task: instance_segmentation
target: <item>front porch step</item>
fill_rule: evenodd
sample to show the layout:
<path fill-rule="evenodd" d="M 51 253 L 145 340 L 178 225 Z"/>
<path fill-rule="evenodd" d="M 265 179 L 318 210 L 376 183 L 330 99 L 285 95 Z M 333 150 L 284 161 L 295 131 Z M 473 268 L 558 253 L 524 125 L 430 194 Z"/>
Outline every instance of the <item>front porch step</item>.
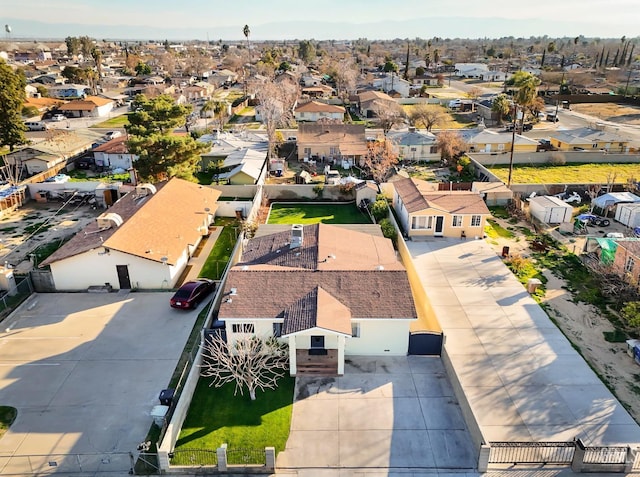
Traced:
<path fill-rule="evenodd" d="M 296 375 L 311 375 L 334 376 L 338 376 L 337 370 L 337 366 L 333 365 L 328 365 L 320 363 L 306 363 L 297 365 L 296 370 Z"/>

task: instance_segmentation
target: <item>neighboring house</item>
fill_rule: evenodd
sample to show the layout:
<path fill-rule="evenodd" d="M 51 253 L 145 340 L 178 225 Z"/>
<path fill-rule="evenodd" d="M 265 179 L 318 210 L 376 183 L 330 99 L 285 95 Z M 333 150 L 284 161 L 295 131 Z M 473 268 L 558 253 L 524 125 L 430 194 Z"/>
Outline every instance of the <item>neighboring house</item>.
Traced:
<path fill-rule="evenodd" d="M 637 282 L 640 282 L 640 241 L 636 239 L 620 239 L 615 240 L 617 247 L 615 251 L 615 258 L 613 264 L 613 268 L 622 276 L 629 276 Z"/>
<path fill-rule="evenodd" d="M 128 136 L 120 136 L 100 145 L 93 149 L 95 164 L 98 167 L 110 169 L 120 168 L 126 170 L 131 169 L 135 160 L 138 159 L 136 155 L 129 153 L 127 145 Z"/>
<path fill-rule="evenodd" d="M 222 132 L 209 135 L 203 135 L 197 140 L 200 142 L 211 143 L 211 148 L 208 152 L 201 154 L 201 169 L 206 170 L 210 168 L 217 168 L 217 162 L 223 160 L 232 154 L 236 154 L 248 149 L 263 153 L 264 158 L 268 150 L 268 141 L 266 136 L 251 132 L 245 131 L 236 134 L 229 132 L 222 131 Z"/>
<path fill-rule="evenodd" d="M 300 82 L 303 87 L 311 87 L 318 86 L 324 84 L 324 78 L 318 75 L 310 74 L 302 74 Z"/>
<path fill-rule="evenodd" d="M 305 162 L 311 160 L 326 162 L 336 162 L 340 161 L 344 164 L 359 164 L 367 152 L 367 145 L 364 125 L 328 124 L 313 124 L 303 123 L 299 125 L 297 140 L 298 160 Z"/>
<path fill-rule="evenodd" d="M 332 105 L 317 101 L 311 101 L 303 104 L 300 104 L 296 107 L 294 112 L 296 121 L 301 122 L 303 121 L 316 122 L 321 119 L 325 119 L 337 120 L 341 122 L 344 120 L 345 108 L 341 106 Z"/>
<path fill-rule="evenodd" d="M 257 183 L 264 179 L 267 171 L 265 165 L 267 154 L 263 151 L 257 151 L 252 149 L 244 148 L 233 152 L 224 159 L 222 166 L 226 171 L 219 174 L 218 180 L 225 181 L 229 184 L 234 185 L 252 185 Z"/>
<path fill-rule="evenodd" d="M 321 84 L 316 86 L 304 87 L 301 89 L 301 93 L 302 97 L 317 98 L 322 98 L 327 99 L 334 95 L 335 90 L 329 86 Z"/>
<path fill-rule="evenodd" d="M 390 140 L 399 156 L 399 160 L 410 161 L 434 161 L 440 159 L 436 143 L 436 136 L 430 132 L 423 130 L 418 130 L 414 127 L 410 127 L 407 131 L 390 131 L 387 136 Z"/>
<path fill-rule="evenodd" d="M 236 82 L 239 76 L 234 72 L 226 69 L 216 71 L 209 75 L 207 79 L 209 83 L 214 85 L 217 87 L 224 85 L 230 85 Z"/>
<path fill-rule="evenodd" d="M 21 177 L 29 176 L 55 169 L 56 173 L 78 156 L 91 149 L 94 143 L 102 138 L 102 134 L 88 130 L 77 130 L 73 131 L 63 130 L 56 130 L 56 134 L 45 140 L 8 153 L 3 158 L 6 164 L 15 167 Z"/>
<path fill-rule="evenodd" d="M 358 107 L 361 115 L 368 118 L 374 118 L 378 108 L 390 108 L 397 107 L 398 104 L 395 100 L 385 93 L 378 91 L 365 91 L 357 95 Z"/>
<path fill-rule="evenodd" d="M 407 355 L 410 325 L 417 317 L 406 271 L 397 258 L 391 241 L 383 237 L 378 225 L 356 227 L 318 224 L 304 226 L 260 226 L 256 237 L 248 241 L 237 264 L 230 269 L 224 288 L 218 317 L 225 323 L 227 340 L 231 343 L 244 336 L 274 336 L 288 343 L 290 355 L 290 375 L 307 373 L 337 375 L 344 374 L 345 357 L 351 355 Z"/>
<path fill-rule="evenodd" d="M 472 182 L 471 191 L 480 194 L 480 195 L 488 206 L 494 206 L 499 205 L 506 206 L 513 198 L 513 191 L 502 182 Z"/>
<path fill-rule="evenodd" d="M 510 152 L 512 141 L 514 137 L 512 133 L 497 132 L 492 130 L 485 129 L 483 130 L 477 130 L 461 131 L 462 135 L 469 146 L 469 152 L 476 153 Z M 514 143 L 514 152 L 522 153 L 525 152 L 537 152 L 538 142 L 537 141 L 516 133 Z"/>
<path fill-rule="evenodd" d="M 550 143 L 561 151 L 577 150 L 594 151 L 603 151 L 615 153 L 623 153 L 629 151 L 629 140 L 615 134 L 605 131 L 585 127 L 572 130 L 552 131 L 550 135 Z"/>
<path fill-rule="evenodd" d="M 155 186 L 148 184 L 140 185 L 117 201 L 106 211 L 45 260 L 39 267 L 49 266 L 56 290 L 61 291 L 85 290 L 92 286 L 103 286 L 107 284 L 116 289 L 170 289 L 174 287 L 183 273 L 203 237 L 209 233 L 209 226 L 213 221 L 220 192 L 210 188 L 173 177 L 170 181 Z"/>
<path fill-rule="evenodd" d="M 191 102 L 196 101 L 202 98 L 205 98 L 208 94 L 208 90 L 202 86 L 192 85 L 182 88 L 182 94 L 186 97 L 187 101 Z"/>
<path fill-rule="evenodd" d="M 471 78 L 479 79 L 483 81 L 493 81 L 502 82 L 507 80 L 511 75 L 510 73 L 506 73 L 495 69 L 491 69 L 487 64 L 481 63 L 456 63 L 454 68 L 458 77 Z"/>
<path fill-rule="evenodd" d="M 381 90 L 387 93 L 395 92 L 401 97 L 409 97 L 411 87 L 411 83 L 400 76 L 391 72 L 390 74 L 386 74 L 381 77 L 377 78 L 373 81 L 373 87 Z"/>
<path fill-rule="evenodd" d="M 436 76 L 426 75 L 415 76 L 412 80 L 412 85 L 421 87 L 422 85 L 428 86 L 438 86 L 438 79 Z"/>
<path fill-rule="evenodd" d="M 431 237 L 483 237 L 485 222 L 490 213 L 484 201 L 478 193 L 463 191 L 432 191 L 432 185 L 420 180 L 405 178 L 393 182 L 394 189 L 393 206 L 399 220 L 404 230 L 410 239 L 415 239 Z"/>
<path fill-rule="evenodd" d="M 476 110 L 479 116 L 485 121 L 489 124 L 492 124 L 498 120 L 498 114 L 492 110 L 493 104 L 493 99 L 484 99 L 476 102 Z"/>
<path fill-rule="evenodd" d="M 24 103 L 23 103 L 25 107 L 34 107 L 38 109 L 42 113 L 50 109 L 53 109 L 63 104 L 63 101 L 58 99 L 42 97 L 28 97 Z"/>
<path fill-rule="evenodd" d="M 53 85 L 47 86 L 48 93 L 50 97 L 61 99 L 69 99 L 84 98 L 89 90 L 90 90 L 89 86 L 85 85 L 65 84 L 67 85 Z"/>
<path fill-rule="evenodd" d="M 85 99 L 69 101 L 68 103 L 63 104 L 58 107 L 59 110 L 68 117 L 105 117 L 113 110 L 114 104 L 113 100 L 97 96 L 87 96 Z"/>

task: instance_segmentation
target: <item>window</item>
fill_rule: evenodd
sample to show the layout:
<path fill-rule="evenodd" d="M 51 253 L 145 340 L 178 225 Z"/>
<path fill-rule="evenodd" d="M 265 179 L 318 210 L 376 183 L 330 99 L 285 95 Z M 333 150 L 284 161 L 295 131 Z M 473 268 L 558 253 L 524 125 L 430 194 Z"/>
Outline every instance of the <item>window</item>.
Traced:
<path fill-rule="evenodd" d="M 630 273 L 633 271 L 635 265 L 635 261 L 633 257 L 627 257 L 624 268 L 625 272 Z"/>
<path fill-rule="evenodd" d="M 452 218 L 452 226 L 455 227 L 461 227 L 463 223 L 463 216 L 461 215 L 453 215 Z"/>
<path fill-rule="evenodd" d="M 355 338 L 359 338 L 360 336 L 360 324 L 358 323 L 353 323 L 353 321 L 351 325 L 352 333 L 352 337 Z"/>
<path fill-rule="evenodd" d="M 307 157 L 311 157 L 311 148 L 304 148 L 304 156 Z"/>
<path fill-rule="evenodd" d="M 279 323 L 275 322 L 277 323 L 273 323 L 273 336 L 276 337 L 281 337 L 282 335 L 282 331 L 283 323 Z"/>
<path fill-rule="evenodd" d="M 411 147 L 410 150 L 412 152 L 416 152 L 417 150 L 417 148 L 415 147 Z"/>
<path fill-rule="evenodd" d="M 330 152 L 328 153 L 332 156 L 338 156 L 339 154 L 339 148 L 337 147 L 330 147 Z"/>
<path fill-rule="evenodd" d="M 432 229 L 433 225 L 433 216 L 413 216 L 412 219 L 412 229 L 428 229 L 426 230 Z"/>
<path fill-rule="evenodd" d="M 242 323 L 238 324 L 233 324 L 232 327 L 232 332 L 235 333 L 254 333 L 254 325 L 251 323 Z"/>
<path fill-rule="evenodd" d="M 498 144 L 498 149 L 499 151 L 503 151 L 505 149 L 505 145 L 503 143 L 499 143 L 501 144 Z"/>
<path fill-rule="evenodd" d="M 471 226 L 473 227 L 477 227 L 481 225 L 481 215 L 472 215 L 471 220 Z"/>
<path fill-rule="evenodd" d="M 597 143 L 593 143 L 592 145 L 592 149 L 593 147 L 594 149 L 598 147 L 598 144 Z"/>

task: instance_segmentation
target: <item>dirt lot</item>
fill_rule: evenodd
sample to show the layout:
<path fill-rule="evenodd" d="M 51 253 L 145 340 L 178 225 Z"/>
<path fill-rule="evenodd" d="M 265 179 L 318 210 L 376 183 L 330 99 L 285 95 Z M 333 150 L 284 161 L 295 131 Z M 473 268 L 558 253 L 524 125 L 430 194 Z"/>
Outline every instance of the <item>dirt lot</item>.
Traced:
<path fill-rule="evenodd" d="M 29 255 L 41 247 L 61 241 L 77 232 L 102 212 L 99 208 L 95 210 L 86 205 L 61 207 L 62 202 L 37 203 L 31 200 L 23 207 L 0 219 L 0 262 L 7 261 L 21 271 L 29 271 Z"/>
<path fill-rule="evenodd" d="M 636 421 L 640 423 L 640 368 L 626 353 L 626 343 L 610 343 L 605 340 L 603 332 L 614 331 L 613 325 L 593 306 L 574 301 L 572 294 L 567 289 L 567 283 L 547 270 L 543 273 L 547 279 L 545 298 L 541 301 L 548 306 L 548 312 L 562 331 L 580 352 L 586 360 L 599 374 Z M 525 236 L 518 231 L 518 226 L 529 227 L 523 222 L 512 224 L 502 219 L 495 219 L 501 226 L 510 230 L 515 234 L 514 238 L 508 239 L 502 238 L 490 239 L 489 242 L 499 254 L 505 245 L 510 247 L 510 254 L 518 254 L 525 257 L 532 254 Z M 580 241 L 573 238 L 565 238 L 565 244 L 571 251 L 575 243 L 577 251 L 581 248 Z M 614 231 L 613 227 L 599 230 Z M 595 227 L 591 232 L 596 233 Z"/>
<path fill-rule="evenodd" d="M 613 103 L 587 103 L 583 104 L 572 104 L 570 108 L 574 111 L 592 116 L 603 120 L 633 125 L 640 125 L 640 108 L 626 105 L 621 105 Z"/>

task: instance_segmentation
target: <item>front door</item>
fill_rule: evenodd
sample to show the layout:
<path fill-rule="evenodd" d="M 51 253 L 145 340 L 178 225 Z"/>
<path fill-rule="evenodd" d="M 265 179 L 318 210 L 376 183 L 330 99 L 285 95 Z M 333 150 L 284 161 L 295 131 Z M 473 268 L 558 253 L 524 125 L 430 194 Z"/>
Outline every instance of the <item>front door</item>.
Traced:
<path fill-rule="evenodd" d="M 444 217 L 442 216 L 438 216 L 437 215 L 436 220 L 434 235 L 441 236 L 442 236 L 443 232 Z"/>
<path fill-rule="evenodd" d="M 131 289 L 131 284 L 127 265 L 116 265 L 117 272 L 119 283 L 119 289 Z"/>

